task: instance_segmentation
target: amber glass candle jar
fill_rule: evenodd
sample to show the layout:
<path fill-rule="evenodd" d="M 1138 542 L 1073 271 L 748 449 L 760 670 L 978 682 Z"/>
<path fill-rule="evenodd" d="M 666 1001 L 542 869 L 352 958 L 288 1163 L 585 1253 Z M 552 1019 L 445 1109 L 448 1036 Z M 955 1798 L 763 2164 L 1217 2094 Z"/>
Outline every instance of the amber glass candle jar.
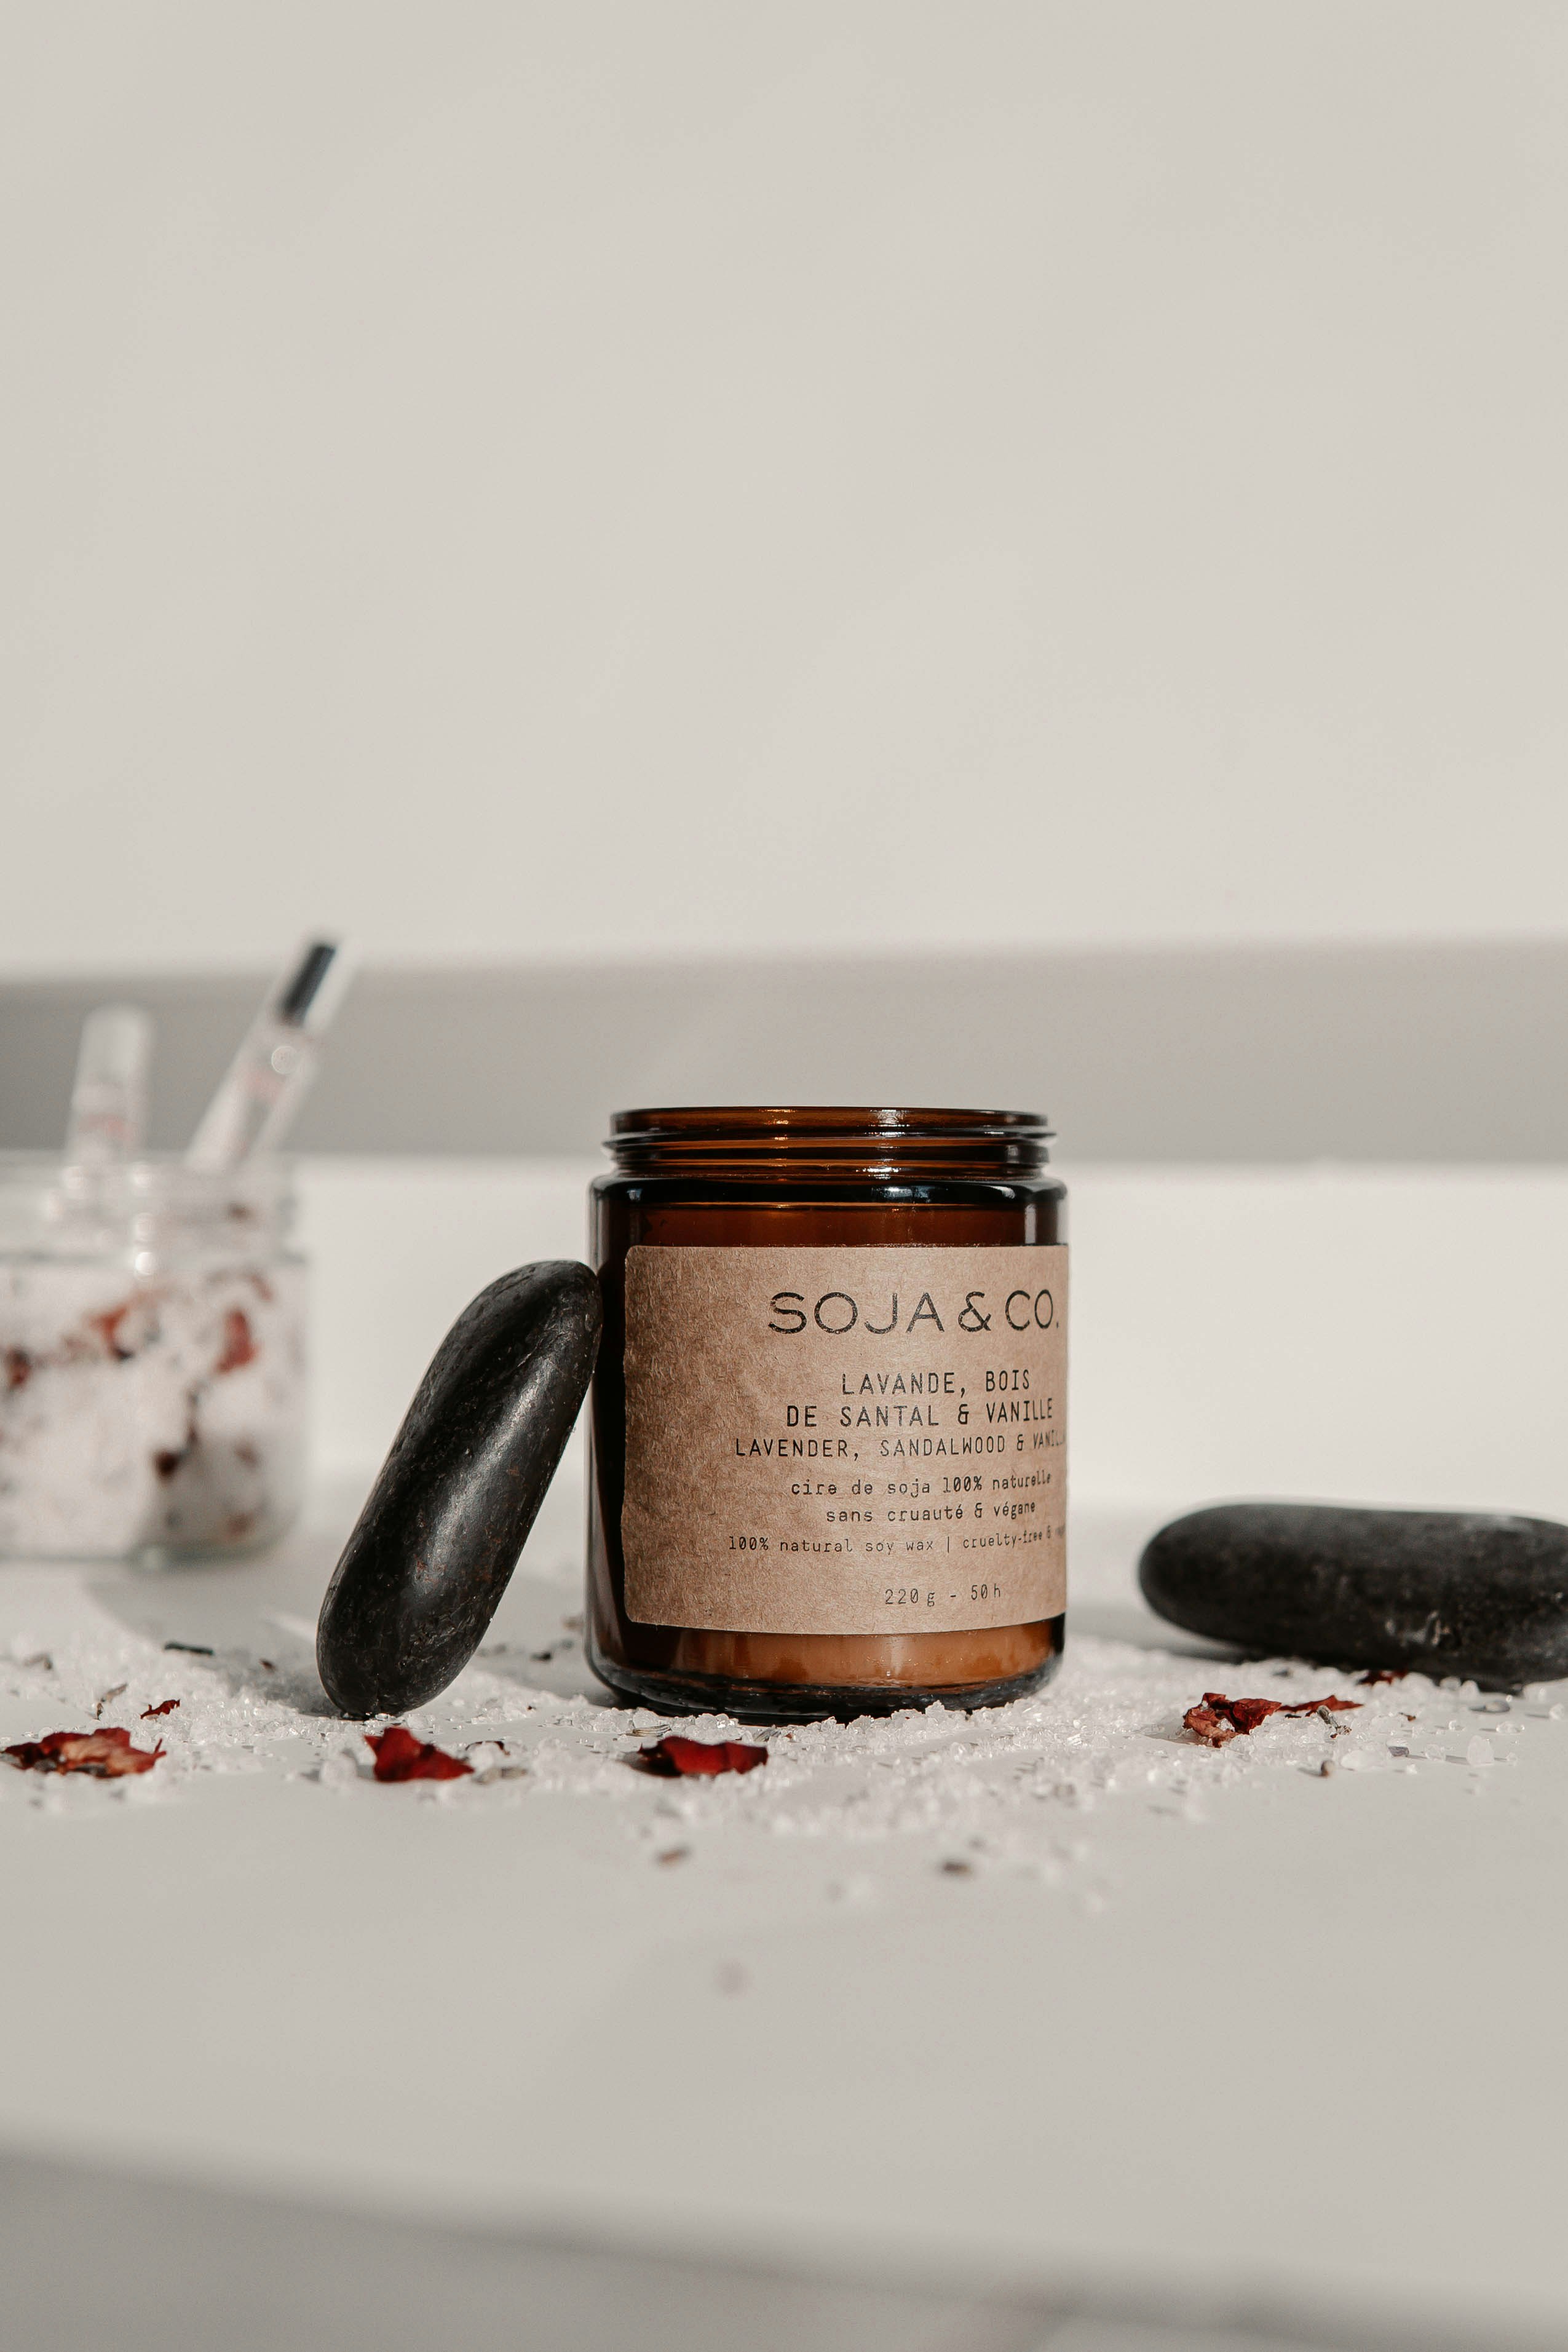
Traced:
<path fill-rule="evenodd" d="M 1065 1618 L 1066 1261 L 1063 1185 L 1047 1169 L 1049 1128 L 1032 1115 L 949 1109 L 738 1108 L 644 1110 L 617 1115 L 608 1146 L 616 1165 L 592 1187 L 592 1254 L 603 1286 L 605 1328 L 592 1395 L 587 1634 L 592 1666 L 618 1693 L 669 1713 L 721 1711 L 761 1722 L 890 1712 L 916 1705 L 993 1705 L 1034 1689 L 1060 1658 Z"/>

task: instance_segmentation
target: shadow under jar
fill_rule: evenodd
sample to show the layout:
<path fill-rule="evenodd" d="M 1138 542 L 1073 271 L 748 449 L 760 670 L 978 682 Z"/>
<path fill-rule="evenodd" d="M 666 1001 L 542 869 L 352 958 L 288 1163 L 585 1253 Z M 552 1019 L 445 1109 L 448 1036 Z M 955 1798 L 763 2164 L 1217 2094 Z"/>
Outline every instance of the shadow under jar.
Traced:
<path fill-rule="evenodd" d="M 1037 1688 L 1060 1659 L 1065 1624 L 1066 1304 L 1065 1186 L 1047 1171 L 1048 1126 L 1028 1114 L 949 1109 L 740 1108 L 639 1110 L 616 1116 L 608 1148 L 616 1165 L 592 1186 L 591 1249 L 604 1291 L 605 1329 L 591 1402 L 587 1625 L 589 1663 L 610 1687 L 668 1713 L 721 1712 L 759 1722 L 887 1713 L 939 1701 L 963 1708 L 1000 1703 Z"/>

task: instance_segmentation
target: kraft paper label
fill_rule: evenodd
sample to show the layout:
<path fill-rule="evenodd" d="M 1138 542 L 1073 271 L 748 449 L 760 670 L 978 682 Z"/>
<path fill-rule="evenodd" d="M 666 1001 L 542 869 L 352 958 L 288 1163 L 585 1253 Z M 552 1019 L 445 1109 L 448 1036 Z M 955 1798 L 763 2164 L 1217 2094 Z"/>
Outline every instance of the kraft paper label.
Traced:
<path fill-rule="evenodd" d="M 622 1527 L 627 1614 L 637 1622 L 739 1632 L 858 1634 L 969 1630 L 1048 1619 L 1065 1608 L 1067 1248 L 1061 1246 L 758 1248 L 636 1246 L 626 1261 L 626 1457 Z"/>

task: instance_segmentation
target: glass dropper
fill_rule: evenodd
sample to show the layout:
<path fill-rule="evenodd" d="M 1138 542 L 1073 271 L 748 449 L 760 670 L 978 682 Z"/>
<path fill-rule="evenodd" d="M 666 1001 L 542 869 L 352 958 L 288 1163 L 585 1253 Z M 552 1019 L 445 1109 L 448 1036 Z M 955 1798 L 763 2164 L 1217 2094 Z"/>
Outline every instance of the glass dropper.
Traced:
<path fill-rule="evenodd" d="M 214 1170 L 235 1168 L 255 1153 L 275 1150 L 298 1112 L 316 1070 L 321 1034 L 338 1007 L 348 975 L 348 961 L 340 941 L 310 938 L 304 941 L 271 987 L 200 1122 L 185 1157 L 192 1167 Z"/>

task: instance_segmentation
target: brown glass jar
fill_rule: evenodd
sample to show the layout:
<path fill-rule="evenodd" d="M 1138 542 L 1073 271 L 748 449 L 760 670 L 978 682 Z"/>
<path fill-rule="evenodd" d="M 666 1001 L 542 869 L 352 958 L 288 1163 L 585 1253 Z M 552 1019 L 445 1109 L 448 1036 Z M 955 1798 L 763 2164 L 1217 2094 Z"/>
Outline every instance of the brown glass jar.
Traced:
<path fill-rule="evenodd" d="M 605 1326 L 591 1406 L 587 1642 L 593 1669 L 619 1694 L 669 1713 L 721 1712 L 761 1722 L 996 1704 L 1037 1688 L 1061 1656 L 1065 1619 L 1065 1186 L 1047 1171 L 1048 1127 L 1032 1115 L 951 1109 L 736 1108 L 619 1113 L 608 1145 L 616 1167 L 592 1186 L 591 1251 L 604 1289 Z"/>

